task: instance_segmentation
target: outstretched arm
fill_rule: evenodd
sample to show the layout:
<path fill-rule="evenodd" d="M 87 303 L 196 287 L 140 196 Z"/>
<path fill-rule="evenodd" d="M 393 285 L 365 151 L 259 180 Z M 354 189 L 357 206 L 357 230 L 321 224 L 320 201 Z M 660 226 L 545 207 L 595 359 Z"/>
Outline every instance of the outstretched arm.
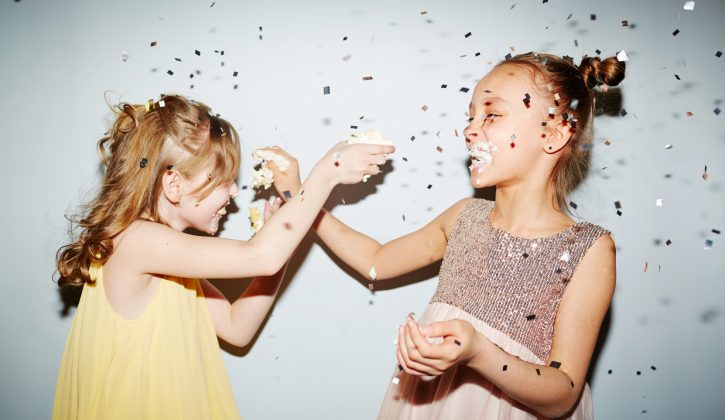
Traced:
<path fill-rule="evenodd" d="M 458 216 L 470 199 L 464 199 L 455 204 L 422 228 L 409 234 L 383 244 L 372 238 L 351 228 L 324 209 L 320 212 L 315 228 L 317 235 L 330 250 L 345 263 L 362 275 L 372 280 L 382 280 L 396 277 L 426 266 L 443 258 L 449 234 Z M 300 190 L 299 167 L 296 159 L 281 148 L 269 148 L 268 150 L 277 154 L 290 161 L 290 168 L 284 172 L 279 171 L 276 167 L 270 166 L 274 173 L 275 187 L 281 196 L 294 195 Z"/>
<path fill-rule="evenodd" d="M 251 241 L 245 241 L 189 235 L 158 223 L 137 221 L 124 232 L 114 253 L 124 253 L 130 269 L 140 274 L 146 273 L 161 274 L 190 278 L 230 278 L 251 277 L 259 275 L 272 275 L 280 270 L 306 234 L 333 187 L 340 183 L 348 184 L 360 182 L 364 174 L 377 173 L 377 165 L 384 163 L 384 155 L 394 151 L 393 146 L 369 145 L 348 145 L 341 143 L 331 149 L 315 167 L 299 191 Z M 131 246 L 123 246 L 124 242 L 132 244 Z M 338 161 L 343 164 L 335 165 Z"/>

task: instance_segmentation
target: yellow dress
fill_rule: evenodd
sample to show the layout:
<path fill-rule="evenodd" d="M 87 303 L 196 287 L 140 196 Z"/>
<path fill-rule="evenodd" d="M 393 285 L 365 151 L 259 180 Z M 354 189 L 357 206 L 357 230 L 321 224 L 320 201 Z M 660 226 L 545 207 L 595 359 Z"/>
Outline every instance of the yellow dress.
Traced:
<path fill-rule="evenodd" d="M 212 322 L 199 280 L 174 278 L 161 281 L 150 304 L 140 316 L 131 320 L 124 319 L 114 312 L 105 296 L 101 266 L 92 265 L 90 270 L 94 285 L 85 284 L 66 344 L 58 376 L 52 419 L 232 419 L 240 417 L 237 409 Z"/>

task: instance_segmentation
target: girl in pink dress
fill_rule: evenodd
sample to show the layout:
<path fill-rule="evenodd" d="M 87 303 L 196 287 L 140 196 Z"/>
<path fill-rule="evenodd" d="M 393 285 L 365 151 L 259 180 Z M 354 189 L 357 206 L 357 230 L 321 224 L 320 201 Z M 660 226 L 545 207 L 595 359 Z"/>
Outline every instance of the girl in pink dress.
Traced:
<path fill-rule="evenodd" d="M 575 222 L 566 215 L 566 195 L 582 181 L 587 171 L 592 138 L 595 90 L 603 93 L 623 80 L 625 64 L 614 57 L 603 60 L 585 57 L 577 67 L 571 59 L 545 54 L 524 53 L 497 64 L 476 86 L 469 109 L 470 120 L 464 132 L 471 157 L 471 183 L 474 188 L 496 186 L 495 201 L 467 198 L 456 203 L 423 228 L 383 245 L 352 229 L 323 210 L 315 227 L 319 237 L 342 261 L 375 283 L 396 277 L 443 259 L 437 290 L 418 322 L 411 315 L 399 329 L 397 344 L 397 365 L 379 414 L 380 419 L 476 419 L 593 418 L 593 408 L 586 375 L 602 321 L 608 309 L 615 286 L 615 247 L 610 231 L 589 222 Z M 300 181 L 296 171 L 274 172 L 278 190 L 296 191 Z"/>

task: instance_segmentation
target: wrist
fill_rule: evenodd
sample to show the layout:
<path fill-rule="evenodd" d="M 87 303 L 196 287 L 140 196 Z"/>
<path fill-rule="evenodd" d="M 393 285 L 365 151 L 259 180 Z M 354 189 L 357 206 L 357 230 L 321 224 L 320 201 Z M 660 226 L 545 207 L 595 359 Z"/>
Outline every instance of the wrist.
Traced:
<path fill-rule="evenodd" d="M 331 190 L 338 184 L 340 183 L 337 167 L 330 157 L 326 156 L 319 160 L 311 172 L 309 178 L 313 177 L 318 178 Z"/>
<path fill-rule="evenodd" d="M 480 362 L 484 358 L 487 351 L 487 345 L 490 345 L 491 343 L 487 338 L 480 333 L 476 332 L 474 338 L 471 348 L 471 353 L 467 359 L 466 364 L 470 367 L 479 366 Z"/>

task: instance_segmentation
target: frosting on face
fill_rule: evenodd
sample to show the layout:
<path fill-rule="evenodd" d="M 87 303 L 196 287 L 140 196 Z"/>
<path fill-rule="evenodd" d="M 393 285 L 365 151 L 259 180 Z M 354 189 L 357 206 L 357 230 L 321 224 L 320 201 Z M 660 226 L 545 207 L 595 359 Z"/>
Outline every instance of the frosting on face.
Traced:
<path fill-rule="evenodd" d="M 489 141 L 484 141 L 471 144 L 469 148 L 469 152 L 472 162 L 468 169 L 472 172 L 483 169 L 491 164 L 493 159 L 492 151 L 493 152 L 497 150 L 496 146 Z"/>

